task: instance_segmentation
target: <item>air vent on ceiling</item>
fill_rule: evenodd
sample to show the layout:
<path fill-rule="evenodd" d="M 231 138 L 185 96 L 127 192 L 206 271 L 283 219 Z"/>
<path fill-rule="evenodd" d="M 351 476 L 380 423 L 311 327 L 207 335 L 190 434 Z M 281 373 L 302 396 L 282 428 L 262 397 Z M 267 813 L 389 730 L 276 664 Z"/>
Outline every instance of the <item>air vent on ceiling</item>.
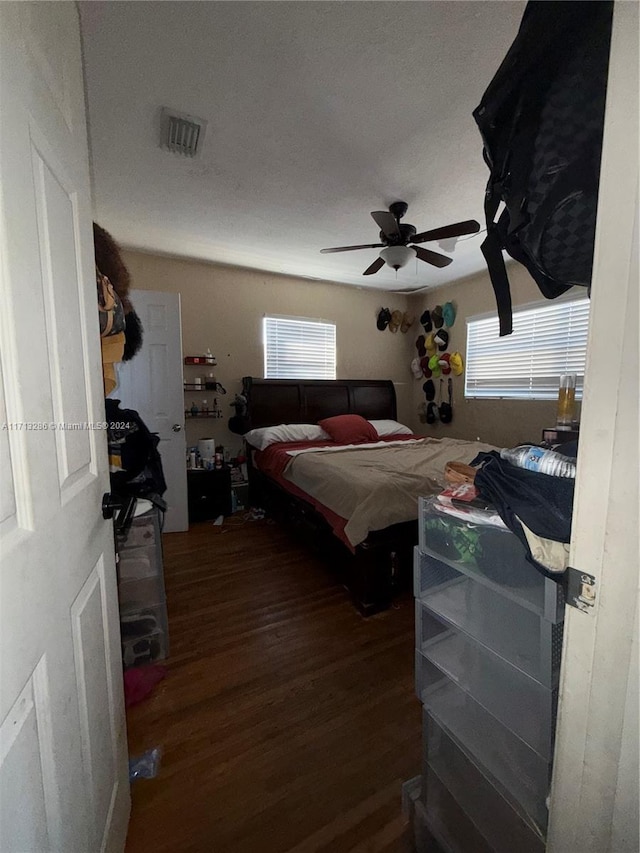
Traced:
<path fill-rule="evenodd" d="M 202 119 L 189 115 L 177 112 L 163 107 L 161 121 L 161 135 L 160 146 L 172 152 L 189 157 L 195 157 L 200 153 L 204 138 L 207 122 Z"/>

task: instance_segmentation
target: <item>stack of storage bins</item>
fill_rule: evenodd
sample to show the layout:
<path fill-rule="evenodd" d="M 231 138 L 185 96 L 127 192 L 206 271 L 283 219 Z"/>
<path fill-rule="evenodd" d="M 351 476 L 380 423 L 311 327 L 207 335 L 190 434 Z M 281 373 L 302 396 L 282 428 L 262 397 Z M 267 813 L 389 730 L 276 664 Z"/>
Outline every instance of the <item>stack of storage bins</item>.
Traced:
<path fill-rule="evenodd" d="M 159 512 L 155 507 L 135 518 L 125 539 L 117 538 L 118 558 L 118 592 L 119 596 L 123 661 L 125 668 L 142 665 L 166 658 L 168 654 L 168 630 L 164 583 L 161 535 Z"/>
<path fill-rule="evenodd" d="M 447 852 L 544 853 L 548 817 L 547 804 L 551 777 L 565 601 L 560 586 L 544 576 L 525 560 L 524 547 L 510 531 L 489 525 L 473 525 L 440 511 L 436 497 L 420 500 L 420 539 L 414 555 L 414 587 L 416 615 L 416 692 L 423 705 L 424 766 L 420 794 L 413 798 L 412 809 L 416 839 L 430 832 Z"/>

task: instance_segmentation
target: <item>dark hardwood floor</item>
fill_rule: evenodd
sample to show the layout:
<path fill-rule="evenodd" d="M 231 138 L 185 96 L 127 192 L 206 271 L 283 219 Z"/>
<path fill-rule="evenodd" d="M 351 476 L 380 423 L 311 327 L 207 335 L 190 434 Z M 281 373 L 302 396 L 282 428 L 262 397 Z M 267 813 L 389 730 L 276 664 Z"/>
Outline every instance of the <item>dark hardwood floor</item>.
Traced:
<path fill-rule="evenodd" d="M 218 528 L 209 523 L 193 526 L 189 533 L 164 536 L 165 568 L 171 647 L 166 677 L 149 699 L 128 711 L 129 746 L 132 756 L 157 745 L 163 750 L 160 771 L 155 779 L 137 781 L 132 788 L 132 812 L 126 853 L 374 853 L 405 853 L 413 848 L 400 803 L 401 783 L 420 772 L 420 707 L 413 691 L 413 600 L 408 592 L 397 602 L 397 608 L 367 619 L 359 615 L 329 570 L 278 526 L 265 521 L 244 521 L 237 515 Z"/>

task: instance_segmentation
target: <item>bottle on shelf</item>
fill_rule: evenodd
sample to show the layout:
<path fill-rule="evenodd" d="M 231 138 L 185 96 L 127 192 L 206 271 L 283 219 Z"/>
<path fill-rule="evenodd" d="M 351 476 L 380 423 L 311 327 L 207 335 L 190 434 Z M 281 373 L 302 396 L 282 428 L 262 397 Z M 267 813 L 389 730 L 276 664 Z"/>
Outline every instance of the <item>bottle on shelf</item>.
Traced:
<path fill-rule="evenodd" d="M 205 387 L 208 390 L 216 390 L 216 380 L 213 372 L 210 372 L 207 376 L 204 381 Z"/>
<path fill-rule="evenodd" d="M 205 355 L 206 363 L 209 364 L 215 364 L 215 359 L 210 349 L 211 348 L 207 348 Z"/>
<path fill-rule="evenodd" d="M 204 416 L 209 414 L 209 408 L 207 399 L 203 399 L 202 402 L 201 408 L 201 412 Z"/>
<path fill-rule="evenodd" d="M 197 405 L 196 405 L 194 401 L 193 400 L 190 410 L 191 416 L 195 417 L 199 414 L 199 410 Z"/>
<path fill-rule="evenodd" d="M 575 460 L 551 450 L 531 445 L 524 445 L 513 449 L 505 448 L 500 450 L 500 457 L 516 466 L 552 476 L 567 478 L 576 478 L 576 467 Z"/>

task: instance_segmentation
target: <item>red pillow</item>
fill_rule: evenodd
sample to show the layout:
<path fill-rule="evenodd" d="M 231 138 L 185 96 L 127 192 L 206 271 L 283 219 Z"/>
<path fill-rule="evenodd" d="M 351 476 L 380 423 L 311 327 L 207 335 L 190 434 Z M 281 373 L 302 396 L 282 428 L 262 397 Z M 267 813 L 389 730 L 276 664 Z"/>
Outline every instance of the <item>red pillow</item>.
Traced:
<path fill-rule="evenodd" d="M 369 421 L 359 415 L 345 414 L 324 419 L 318 422 L 319 426 L 329 434 L 334 442 L 341 444 L 350 444 L 379 441 L 379 436 L 377 431 Z"/>

